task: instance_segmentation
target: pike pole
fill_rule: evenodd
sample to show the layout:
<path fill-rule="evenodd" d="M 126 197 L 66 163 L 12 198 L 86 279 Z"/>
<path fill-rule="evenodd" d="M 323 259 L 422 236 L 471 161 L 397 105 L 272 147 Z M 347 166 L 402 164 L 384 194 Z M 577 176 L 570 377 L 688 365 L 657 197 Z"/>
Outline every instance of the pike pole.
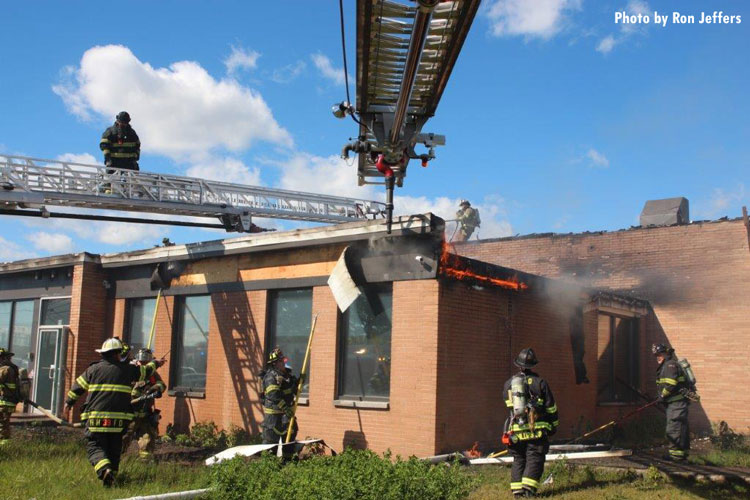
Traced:
<path fill-rule="evenodd" d="M 290 442 L 292 432 L 296 417 L 296 410 L 297 412 L 299 398 L 305 381 L 305 376 L 307 371 L 307 367 L 310 355 L 312 341 L 316 325 L 318 314 L 314 315 L 312 323 L 305 355 L 302 368 L 300 374 L 298 386 L 295 396 L 293 411 L 293 414 L 289 422 L 285 443 Z"/>
<path fill-rule="evenodd" d="M 162 290 L 160 287 L 156 299 L 155 305 L 150 331 L 148 344 L 146 345 L 147 349 L 152 350 L 152 346 L 155 329 L 155 322 L 157 317 L 157 313 L 161 296 Z"/>
<path fill-rule="evenodd" d="M 611 421 L 595 429 L 573 439 L 564 444 L 571 444 L 594 434 L 611 426 L 615 425 L 648 408 L 658 403 L 660 399 L 657 399 L 647 404 L 640 407 L 626 414 L 618 419 Z M 509 448 L 495 453 L 490 454 L 487 458 L 495 458 L 509 453 Z"/>

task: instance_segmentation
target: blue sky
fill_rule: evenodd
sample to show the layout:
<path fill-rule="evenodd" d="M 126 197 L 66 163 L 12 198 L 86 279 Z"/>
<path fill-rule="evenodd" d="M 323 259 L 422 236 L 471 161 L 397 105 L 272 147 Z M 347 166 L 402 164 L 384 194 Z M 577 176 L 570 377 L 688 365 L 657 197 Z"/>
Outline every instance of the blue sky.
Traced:
<path fill-rule="evenodd" d="M 750 4 L 744 1 L 630 0 L 484 0 L 435 117 L 423 129 L 447 135 L 447 144 L 426 170 L 413 163 L 396 202 L 400 212 L 432 211 L 450 218 L 459 199 L 468 198 L 481 209 L 483 223 L 478 236 L 616 229 L 633 226 L 646 199 L 687 196 L 693 220 L 739 216 L 742 204 L 750 205 L 750 64 Z M 383 199 L 381 189 L 357 187 L 355 167 L 345 166 L 336 158 L 343 143 L 357 132 L 354 122 L 333 119 L 329 106 L 345 98 L 337 1 L 214 2 L 196 1 L 133 1 L 115 9 L 93 2 L 7 2 L 0 23 L 0 153 L 102 162 L 97 140 L 119 110 L 128 109 L 143 143 L 141 170 L 186 174 L 304 190 Z M 103 253 L 153 246 L 166 236 L 179 243 L 224 237 L 223 232 L 167 227 L 2 217 L 0 221 L 0 261 L 86 250 Z M 717 10 L 742 17 L 741 24 L 645 25 L 614 24 L 615 11 L 648 12 L 695 14 Z M 345 0 L 349 74 L 355 74 L 355 1 Z M 291 222 L 263 221 L 266 226 L 292 228 Z"/>

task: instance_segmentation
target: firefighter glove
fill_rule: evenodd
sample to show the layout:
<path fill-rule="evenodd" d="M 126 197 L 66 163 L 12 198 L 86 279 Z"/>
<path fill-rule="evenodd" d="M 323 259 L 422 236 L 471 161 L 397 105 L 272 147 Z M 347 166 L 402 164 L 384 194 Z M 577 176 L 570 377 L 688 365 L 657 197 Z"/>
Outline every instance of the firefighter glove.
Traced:
<path fill-rule="evenodd" d="M 286 416 L 291 419 L 294 415 L 294 412 L 292 408 L 290 407 L 289 407 L 284 410 Z"/>

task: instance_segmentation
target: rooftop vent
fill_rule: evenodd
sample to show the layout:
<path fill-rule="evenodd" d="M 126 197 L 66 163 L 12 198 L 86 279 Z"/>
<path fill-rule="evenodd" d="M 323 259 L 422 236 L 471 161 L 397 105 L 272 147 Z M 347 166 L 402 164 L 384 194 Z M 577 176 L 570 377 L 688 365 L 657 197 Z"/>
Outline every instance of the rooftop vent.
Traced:
<path fill-rule="evenodd" d="M 689 215 L 689 203 L 687 199 L 683 197 L 672 198 L 657 200 L 650 200 L 646 202 L 640 216 L 640 226 L 666 226 L 678 224 L 687 224 L 690 222 Z"/>

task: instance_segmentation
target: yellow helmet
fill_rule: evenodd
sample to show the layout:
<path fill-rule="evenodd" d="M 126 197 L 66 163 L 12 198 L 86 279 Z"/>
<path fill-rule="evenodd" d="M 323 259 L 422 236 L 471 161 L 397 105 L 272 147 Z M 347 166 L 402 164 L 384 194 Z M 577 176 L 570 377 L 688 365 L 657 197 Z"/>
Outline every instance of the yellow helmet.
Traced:
<path fill-rule="evenodd" d="M 272 364 L 277 361 L 279 360 L 283 360 L 284 359 L 284 355 L 281 349 L 277 347 L 277 348 L 273 349 L 269 355 L 268 359 L 267 364 Z"/>

